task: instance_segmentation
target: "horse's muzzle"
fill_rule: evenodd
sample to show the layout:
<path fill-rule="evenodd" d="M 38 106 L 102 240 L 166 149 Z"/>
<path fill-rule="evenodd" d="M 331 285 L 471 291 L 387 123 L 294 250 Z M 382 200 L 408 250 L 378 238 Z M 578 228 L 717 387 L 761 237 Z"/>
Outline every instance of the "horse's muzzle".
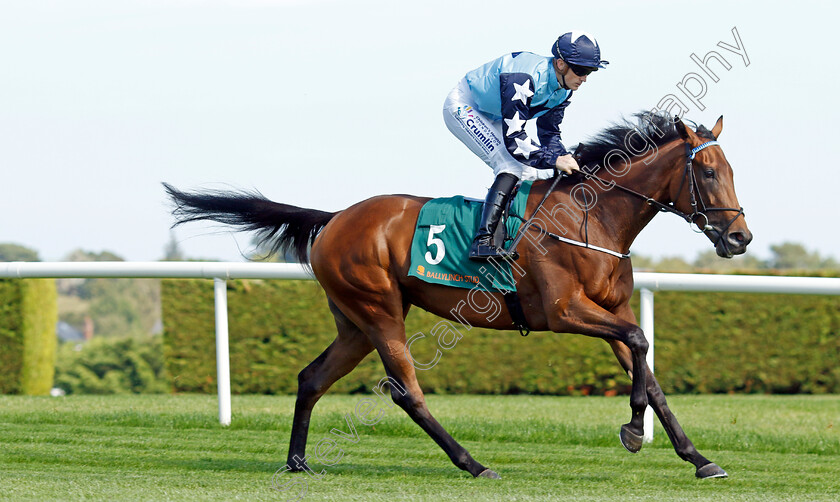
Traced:
<path fill-rule="evenodd" d="M 742 230 L 735 230 L 729 231 L 722 235 L 718 233 L 720 237 L 717 241 L 715 248 L 717 255 L 724 258 L 731 258 L 735 255 L 739 255 L 745 253 L 748 245 L 751 241 L 753 237 L 749 230 L 746 229 Z M 717 232 L 716 228 L 713 232 Z"/>

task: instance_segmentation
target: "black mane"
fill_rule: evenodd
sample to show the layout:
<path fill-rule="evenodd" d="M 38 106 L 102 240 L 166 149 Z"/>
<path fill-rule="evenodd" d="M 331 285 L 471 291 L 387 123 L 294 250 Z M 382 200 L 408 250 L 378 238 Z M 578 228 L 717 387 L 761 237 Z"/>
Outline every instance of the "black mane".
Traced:
<path fill-rule="evenodd" d="M 651 141 L 658 147 L 681 137 L 674 124 L 674 118 L 664 113 L 653 113 L 648 111 L 637 113 L 633 115 L 637 119 L 636 123 L 625 120 L 601 131 L 593 138 L 583 144 L 580 165 L 603 165 L 607 154 L 615 150 L 619 150 L 631 158 L 636 156 L 631 147 L 635 146 L 637 150 L 646 149 L 643 138 L 639 138 L 639 133 L 646 136 L 648 145 Z M 715 139 L 709 130 L 701 125 L 696 128 L 696 132 L 699 136 L 710 139 Z M 629 137 L 632 145 L 628 146 L 624 141 Z"/>

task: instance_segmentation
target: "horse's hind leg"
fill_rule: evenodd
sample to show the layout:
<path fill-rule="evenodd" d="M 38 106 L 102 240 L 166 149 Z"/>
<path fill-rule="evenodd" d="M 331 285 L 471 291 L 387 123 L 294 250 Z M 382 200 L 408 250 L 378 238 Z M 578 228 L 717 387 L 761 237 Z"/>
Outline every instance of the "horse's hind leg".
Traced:
<path fill-rule="evenodd" d="M 414 367 L 407 357 L 405 348 L 406 340 L 404 318 L 409 305 L 403 305 L 400 291 L 394 286 L 386 286 L 390 280 L 387 276 L 380 287 L 381 294 L 374 294 L 346 283 L 341 284 L 341 295 L 331 294 L 341 308 L 368 336 L 382 359 L 387 374 L 397 385 L 390 385 L 392 398 L 444 451 L 455 465 L 476 477 L 499 478 L 497 474 L 473 459 L 467 450 L 452 438 L 430 413 L 422 391 L 417 381 Z M 373 271 L 365 277 L 382 280 Z M 324 287 L 329 293 L 335 286 L 327 282 Z"/>
<path fill-rule="evenodd" d="M 405 337 L 403 326 L 402 336 L 392 340 L 377 349 L 385 366 L 388 376 L 396 381 L 401 388 L 391 385 L 391 393 L 394 400 L 444 451 L 455 465 L 476 477 L 499 478 L 498 474 L 474 460 L 467 450 L 451 437 L 430 412 L 425 401 L 424 395 L 417 381 L 414 367 L 408 360 L 405 354 Z"/>
<path fill-rule="evenodd" d="M 707 478 L 726 477 L 728 473 L 699 453 L 696 448 L 686 435 L 667 404 L 665 396 L 652 372 L 648 369 L 646 376 L 646 388 L 649 404 L 657 415 L 679 457 L 693 464 L 696 469 L 695 475 L 699 478 Z M 632 354 L 625 344 L 614 341 L 610 341 L 613 350 L 623 368 L 632 374 Z"/>
<path fill-rule="evenodd" d="M 354 369 L 364 357 L 372 351 L 373 347 L 367 337 L 330 301 L 330 308 L 335 318 L 338 334 L 336 338 L 329 347 L 304 369 L 298 374 L 299 383 L 288 456 L 287 465 L 293 472 L 302 470 L 312 409 L 323 394 L 338 380 Z"/>

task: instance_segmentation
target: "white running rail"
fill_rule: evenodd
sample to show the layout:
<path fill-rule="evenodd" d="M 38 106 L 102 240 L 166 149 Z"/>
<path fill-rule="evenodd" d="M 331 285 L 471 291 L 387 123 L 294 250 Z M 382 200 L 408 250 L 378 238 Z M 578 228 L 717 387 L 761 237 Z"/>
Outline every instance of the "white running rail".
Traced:
<path fill-rule="evenodd" d="M 217 384 L 219 404 L 219 420 L 222 425 L 231 425 L 231 407 L 226 280 L 234 279 L 314 279 L 300 264 L 260 263 L 183 262 L 7 262 L 0 264 L 0 278 L 205 278 L 214 280 L 217 368 Z"/>
<path fill-rule="evenodd" d="M 197 278 L 214 279 L 216 316 L 217 382 L 219 398 L 219 420 L 222 425 L 230 425 L 231 419 L 226 280 L 231 279 L 315 279 L 300 264 L 261 263 L 184 262 L 0 262 L 0 278 Z M 654 291 L 687 291 L 840 295 L 840 278 L 825 278 L 699 274 L 675 274 L 636 272 L 634 276 L 635 286 L 641 293 L 640 324 L 649 342 L 647 361 L 652 371 L 654 367 Z M 645 441 L 651 441 L 653 437 L 653 413 L 649 407 L 645 417 Z"/>

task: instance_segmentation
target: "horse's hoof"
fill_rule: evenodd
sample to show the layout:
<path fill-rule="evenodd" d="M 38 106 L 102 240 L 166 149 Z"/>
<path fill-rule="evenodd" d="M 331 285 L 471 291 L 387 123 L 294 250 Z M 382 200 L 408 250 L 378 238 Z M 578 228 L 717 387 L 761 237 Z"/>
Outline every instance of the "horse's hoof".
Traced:
<path fill-rule="evenodd" d="M 697 469 L 695 474 L 697 478 L 702 479 L 721 478 L 725 478 L 729 476 L 724 470 L 714 463 L 709 463 Z"/>
<path fill-rule="evenodd" d="M 621 427 L 621 428 L 619 437 L 622 445 L 631 453 L 637 453 L 642 448 L 643 440 L 643 436 L 638 435 L 630 431 L 627 423 Z"/>
<path fill-rule="evenodd" d="M 481 472 L 477 477 L 481 477 L 493 479 L 501 479 L 501 477 L 494 471 L 488 468 Z"/>

